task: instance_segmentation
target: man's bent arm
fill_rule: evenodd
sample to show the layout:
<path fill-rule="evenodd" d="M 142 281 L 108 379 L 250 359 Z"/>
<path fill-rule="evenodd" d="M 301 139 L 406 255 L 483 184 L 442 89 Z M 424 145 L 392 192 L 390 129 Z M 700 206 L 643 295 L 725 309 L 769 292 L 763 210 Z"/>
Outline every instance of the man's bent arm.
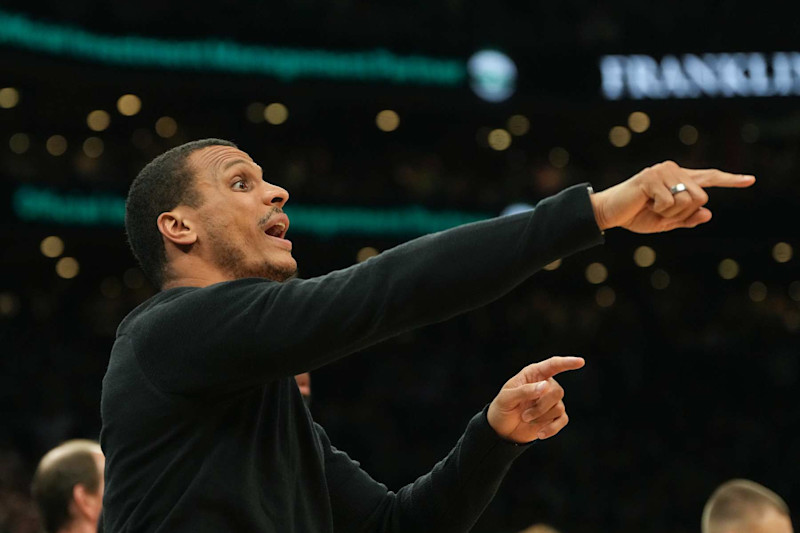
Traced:
<path fill-rule="evenodd" d="M 466 532 L 472 527 L 493 497 L 513 461 L 527 449 L 529 445 L 518 445 L 500 438 L 488 424 L 484 410 L 470 421 L 464 434 L 445 459 L 436 464 L 432 471 L 394 493 L 374 480 L 344 453 L 333 448 L 321 427 L 316 425 L 325 453 L 325 466 L 336 531 L 369 532 L 405 532 L 412 531 L 446 533 Z"/>
<path fill-rule="evenodd" d="M 149 377 L 166 392 L 195 393 L 211 390 L 233 390 L 316 368 L 406 330 L 446 319 L 499 298 L 551 261 L 603 242 L 585 185 L 576 186 L 543 201 L 531 212 L 470 224 L 407 242 L 358 265 L 317 278 L 280 283 L 258 279 L 244 279 L 197 289 L 178 288 L 167 292 L 157 313 L 149 312 L 147 322 L 121 325 L 120 334 L 131 328 L 142 328 L 134 349 Z"/>

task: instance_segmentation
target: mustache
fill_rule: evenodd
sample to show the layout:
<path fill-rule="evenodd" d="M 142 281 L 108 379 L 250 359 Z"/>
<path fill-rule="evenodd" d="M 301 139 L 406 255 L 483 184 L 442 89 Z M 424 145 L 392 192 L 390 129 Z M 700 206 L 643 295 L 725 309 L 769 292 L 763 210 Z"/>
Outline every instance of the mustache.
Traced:
<path fill-rule="evenodd" d="M 261 218 L 258 222 L 259 227 L 266 225 L 271 218 L 275 215 L 284 213 L 280 207 L 272 207 L 270 211 Z"/>

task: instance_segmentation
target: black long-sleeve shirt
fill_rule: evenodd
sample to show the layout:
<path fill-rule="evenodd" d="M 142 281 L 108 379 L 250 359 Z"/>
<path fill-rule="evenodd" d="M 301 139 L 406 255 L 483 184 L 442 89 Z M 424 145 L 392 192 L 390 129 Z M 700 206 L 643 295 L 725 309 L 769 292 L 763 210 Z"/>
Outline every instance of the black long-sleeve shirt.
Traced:
<path fill-rule="evenodd" d="M 163 291 L 134 310 L 120 325 L 103 385 L 101 442 L 107 459 L 104 516 L 106 532 L 191 532 L 218 531 L 289 532 L 413 531 L 462 532 L 470 529 L 492 497 L 511 463 L 526 447 L 503 441 L 489 426 L 484 412 L 475 416 L 450 454 L 428 473 L 395 494 L 363 472 L 357 463 L 331 445 L 323 429 L 312 421 L 292 376 L 321 366 L 408 329 L 442 320 L 497 299 L 549 262 L 602 241 L 585 186 L 576 186 L 540 203 L 534 211 L 473 224 L 416 239 L 352 267 L 317 278 L 279 283 L 263 279 L 241 279 L 200 288 L 184 287 Z"/>

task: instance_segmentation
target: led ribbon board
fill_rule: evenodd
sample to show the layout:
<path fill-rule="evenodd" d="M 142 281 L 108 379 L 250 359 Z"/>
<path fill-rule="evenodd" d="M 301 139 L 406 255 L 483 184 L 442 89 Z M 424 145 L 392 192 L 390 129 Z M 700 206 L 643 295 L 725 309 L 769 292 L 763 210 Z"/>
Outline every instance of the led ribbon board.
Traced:
<path fill-rule="evenodd" d="M 357 51 L 351 52 L 268 47 L 218 40 L 177 41 L 135 36 L 102 35 L 76 28 L 35 21 L 23 15 L 10 13 L 0 10 L 0 43 L 40 52 L 120 66 L 202 70 L 257 74 L 274 77 L 283 81 L 308 78 L 423 85 L 452 86 L 464 85 L 466 78 L 466 66 L 464 60 L 419 56 L 400 56 L 386 50 Z"/>
<path fill-rule="evenodd" d="M 293 205 L 285 209 L 290 218 L 292 231 L 326 237 L 338 235 L 366 235 L 407 237 L 432 233 L 467 223 L 491 218 L 491 214 L 459 211 L 434 211 L 418 206 L 391 208 L 333 207 Z M 124 224 L 125 210 L 125 198 L 119 195 L 107 194 L 67 194 L 45 189 L 22 186 L 14 192 L 12 200 L 13 211 L 18 218 L 25 221 L 90 226 L 111 226 L 120 227 Z"/>
<path fill-rule="evenodd" d="M 659 60 L 647 55 L 608 55 L 600 58 L 601 84 L 602 93 L 607 100 L 634 99 L 681 99 L 707 97 L 757 97 L 800 96 L 800 52 L 776 52 L 771 54 L 757 53 L 740 53 L 666 55 Z"/>

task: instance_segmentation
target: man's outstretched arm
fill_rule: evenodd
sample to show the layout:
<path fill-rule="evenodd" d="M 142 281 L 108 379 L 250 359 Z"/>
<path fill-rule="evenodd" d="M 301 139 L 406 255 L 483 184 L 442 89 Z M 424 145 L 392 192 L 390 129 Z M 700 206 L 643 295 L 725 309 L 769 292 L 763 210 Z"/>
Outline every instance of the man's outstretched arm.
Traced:
<path fill-rule="evenodd" d="M 487 409 L 478 414 L 470 421 L 464 434 L 450 453 L 429 472 L 395 494 L 373 479 L 345 454 L 332 447 L 321 427 L 317 426 L 325 453 L 325 467 L 336 531 L 401 533 L 412 531 L 446 533 L 466 532 L 472 527 L 493 497 L 513 461 L 527 449 L 530 442 L 555 436 L 568 422 L 563 401 L 564 391 L 552 377 L 561 372 L 582 367 L 584 360 L 577 357 L 555 357 L 528 366 L 506 383 Z"/>
<path fill-rule="evenodd" d="M 137 351 L 142 354 L 171 353 L 169 364 L 158 358 L 142 361 L 150 374 L 166 391 L 194 393 L 220 385 L 235 389 L 319 367 L 406 330 L 437 322 L 490 302 L 507 293 L 547 263 L 601 242 L 600 230 L 620 226 L 636 232 L 655 232 L 697 225 L 710 219 L 704 187 L 747 187 L 755 178 L 710 170 L 685 170 L 670 162 L 653 166 L 620 184 L 590 196 L 584 186 L 576 186 L 543 201 L 532 212 L 471 224 L 410 241 L 363 263 L 317 278 L 277 283 L 264 280 L 245 279 L 198 289 L 180 298 L 184 305 L 163 305 L 164 313 L 154 318 L 141 342 L 154 344 Z M 204 341 L 189 345 L 173 332 L 181 331 Z"/>

